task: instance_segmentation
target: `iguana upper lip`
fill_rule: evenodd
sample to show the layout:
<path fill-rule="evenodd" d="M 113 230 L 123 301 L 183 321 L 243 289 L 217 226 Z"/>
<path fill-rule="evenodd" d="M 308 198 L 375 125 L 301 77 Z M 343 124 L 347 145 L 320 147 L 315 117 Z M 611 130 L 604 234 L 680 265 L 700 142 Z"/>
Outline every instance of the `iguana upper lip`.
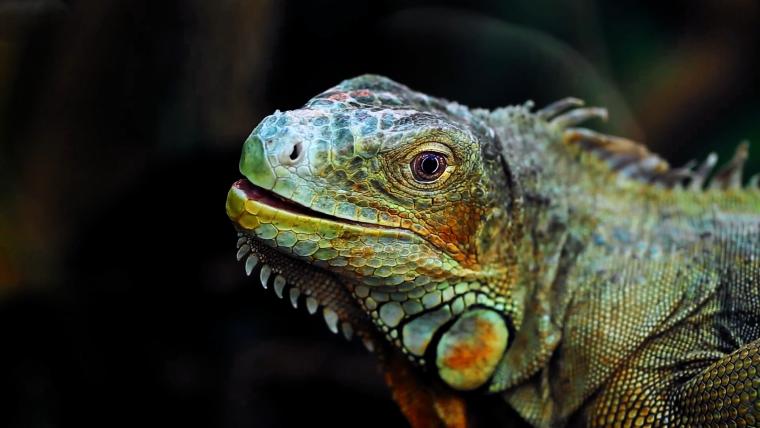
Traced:
<path fill-rule="evenodd" d="M 357 225 L 364 227 L 372 227 L 394 229 L 371 223 L 367 223 L 339 217 L 317 211 L 293 201 L 285 198 L 271 191 L 258 186 L 245 179 L 240 179 L 233 184 L 234 187 L 244 192 L 247 198 L 280 210 L 286 211 L 297 214 Z"/>

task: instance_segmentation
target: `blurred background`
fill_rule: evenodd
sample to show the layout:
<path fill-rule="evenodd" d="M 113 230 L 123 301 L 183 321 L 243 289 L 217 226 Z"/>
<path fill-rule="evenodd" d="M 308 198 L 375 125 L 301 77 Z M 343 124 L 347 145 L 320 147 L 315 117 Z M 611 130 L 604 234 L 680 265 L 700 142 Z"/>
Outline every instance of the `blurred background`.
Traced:
<path fill-rule="evenodd" d="M 570 94 L 610 108 L 611 120 L 597 127 L 643 141 L 677 166 L 715 150 L 727 162 L 739 141 L 752 140 L 749 171 L 760 171 L 760 3 L 754 0 L 599 1 L 514 0 L 378 1 L 302 0 L 205 1 L 89 0 L 0 0 L 0 427 L 21 427 L 170 425 L 175 426 L 268 427 L 311 425 L 386 427 L 405 423 L 385 388 L 373 358 L 358 345 L 329 334 L 322 321 L 260 289 L 235 260 L 235 234 L 223 211 L 227 188 L 238 178 L 237 163 L 242 141 L 262 117 L 275 109 L 296 109 L 310 97 L 344 79 L 366 72 L 385 74 L 416 89 L 471 105 L 492 108 L 533 99 L 539 106 Z"/>

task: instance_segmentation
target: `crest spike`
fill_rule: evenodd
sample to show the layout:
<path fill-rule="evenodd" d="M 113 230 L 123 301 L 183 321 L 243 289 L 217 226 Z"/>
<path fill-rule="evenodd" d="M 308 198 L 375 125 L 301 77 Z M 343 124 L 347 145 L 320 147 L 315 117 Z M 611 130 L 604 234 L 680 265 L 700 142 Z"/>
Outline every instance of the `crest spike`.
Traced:
<path fill-rule="evenodd" d="M 673 187 L 682 184 L 684 181 L 693 177 L 694 173 L 693 169 L 697 164 L 697 160 L 691 160 L 680 167 L 668 170 L 661 178 L 661 182 L 668 187 Z"/>
<path fill-rule="evenodd" d="M 706 182 L 708 177 L 714 168 L 717 163 L 718 159 L 717 155 L 714 153 L 710 153 L 705 160 L 699 167 L 696 172 L 692 174 L 691 180 L 689 184 L 689 189 L 694 191 L 701 190 Z"/>
<path fill-rule="evenodd" d="M 718 188 L 727 189 L 729 188 L 736 189 L 741 187 L 743 170 L 748 157 L 749 144 L 746 141 L 739 144 L 736 149 L 733 157 L 730 162 L 718 171 L 711 181 L 710 186 L 712 188 Z"/>
<path fill-rule="evenodd" d="M 549 120 L 561 113 L 571 108 L 580 107 L 585 104 L 583 100 L 572 97 L 566 97 L 550 104 L 537 111 L 536 114 L 545 120 Z"/>
<path fill-rule="evenodd" d="M 752 188 L 760 188 L 760 173 L 757 173 L 750 177 L 748 181 L 747 187 Z"/>
<path fill-rule="evenodd" d="M 594 118 L 598 118 L 604 121 L 608 120 L 608 112 L 606 108 L 592 107 L 583 107 L 570 110 L 555 117 L 550 123 L 558 128 L 563 129 L 574 126 Z"/>
<path fill-rule="evenodd" d="M 576 144 L 585 150 L 595 154 L 609 165 L 611 169 L 624 176 L 649 182 L 657 182 L 668 185 L 668 175 L 671 171 L 667 162 L 658 156 L 652 153 L 643 145 L 628 139 L 612 136 L 582 128 L 568 128 L 564 134 L 564 141 L 568 144 Z M 674 175 L 670 180 L 674 185 L 677 181 Z"/>

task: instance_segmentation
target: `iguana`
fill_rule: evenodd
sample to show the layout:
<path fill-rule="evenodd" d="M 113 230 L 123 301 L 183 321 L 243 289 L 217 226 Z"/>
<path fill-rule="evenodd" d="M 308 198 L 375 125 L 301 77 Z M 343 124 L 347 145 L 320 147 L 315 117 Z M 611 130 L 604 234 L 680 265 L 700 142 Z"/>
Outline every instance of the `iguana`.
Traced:
<path fill-rule="evenodd" d="M 715 155 L 700 164 L 674 168 L 638 143 L 577 126 L 589 119 L 606 117 L 605 109 L 585 107 L 579 99 L 567 98 L 535 111 L 533 103 L 490 110 L 473 108 L 420 93 L 382 76 L 364 75 L 343 82 L 308 101 L 301 109 L 271 114 L 258 125 L 244 143 L 239 169 L 246 178 L 234 183 L 227 196 L 226 211 L 238 230 L 238 260 L 268 288 L 315 313 L 320 310 L 330 330 L 359 338 L 380 356 L 393 395 L 412 426 L 474 426 L 478 419 L 469 405 L 480 397 L 496 396 L 532 426 L 760 426 L 760 193 L 756 176 L 743 186 L 742 171 L 748 145 L 740 145 L 733 159 L 714 174 Z"/>

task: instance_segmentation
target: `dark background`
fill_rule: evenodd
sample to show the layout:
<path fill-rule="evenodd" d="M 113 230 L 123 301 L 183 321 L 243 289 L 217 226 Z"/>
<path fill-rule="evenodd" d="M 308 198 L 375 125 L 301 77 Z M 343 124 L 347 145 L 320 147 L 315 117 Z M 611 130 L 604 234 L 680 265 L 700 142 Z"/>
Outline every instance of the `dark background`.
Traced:
<path fill-rule="evenodd" d="M 346 78 L 366 72 L 385 74 L 417 89 L 475 106 L 494 107 L 534 99 L 538 106 L 571 94 L 610 108 L 611 120 L 599 128 L 641 140 L 676 165 L 716 150 L 725 162 L 742 138 L 754 141 L 749 170 L 760 171 L 760 4 L 753 0 L 598 1 L 500 0 L 458 1 L 292 1 L 0 0 L 0 427 L 115 426 L 191 426 L 256 427 L 310 425 L 386 427 L 404 424 L 384 385 L 373 359 L 358 345 L 329 334 L 321 320 L 294 309 L 248 279 L 234 257 L 236 236 L 224 213 L 226 190 L 238 176 L 237 163 L 242 141 L 259 120 L 274 109 L 295 109 L 312 96 Z"/>

